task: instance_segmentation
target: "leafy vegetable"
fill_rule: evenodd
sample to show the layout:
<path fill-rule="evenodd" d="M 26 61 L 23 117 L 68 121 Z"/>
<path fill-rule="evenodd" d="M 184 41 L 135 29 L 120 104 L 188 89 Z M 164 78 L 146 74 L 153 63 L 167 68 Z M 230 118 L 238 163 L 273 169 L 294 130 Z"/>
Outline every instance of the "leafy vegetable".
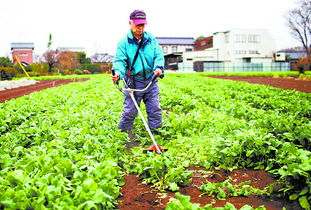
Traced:
<path fill-rule="evenodd" d="M 0 208 L 24 209 L 29 208 L 39 209 L 50 208 L 116 208 L 117 199 L 124 181 L 122 176 L 126 173 L 134 173 L 139 175 L 144 181 L 161 190 L 178 191 L 180 187 L 190 182 L 191 172 L 186 169 L 190 166 L 202 166 L 206 168 L 221 168 L 230 169 L 245 168 L 262 169 L 274 174 L 284 186 L 279 192 L 282 196 L 299 201 L 301 206 L 306 209 L 310 208 L 311 192 L 311 179 L 310 175 L 311 145 L 311 94 L 240 82 L 210 78 L 203 74 L 168 74 L 165 79 L 159 81 L 161 92 L 160 98 L 163 111 L 163 126 L 159 131 L 164 135 L 155 137 L 158 143 L 169 150 L 161 155 L 151 153 L 143 154 L 142 149 L 152 144 L 139 118 L 135 120 L 135 132 L 142 146 L 133 148 L 129 152 L 125 147 L 127 136 L 118 130 L 117 126 L 122 108 L 122 95 L 114 88 L 108 75 L 90 76 L 88 81 L 81 83 L 73 83 L 37 92 L 2 103 L 0 109 Z M 213 190 L 213 195 L 223 198 L 224 194 L 217 185 Z M 186 199 L 180 196 L 184 205 L 196 208 Z M 228 204 L 225 209 L 233 209 L 232 205 Z M 243 193 L 247 196 L 248 192 L 245 188 Z M 254 189 L 251 193 L 259 193 Z M 237 185 L 230 188 L 237 189 Z M 162 136 L 170 136 L 166 139 Z M 229 182 L 225 186 L 229 188 Z"/>

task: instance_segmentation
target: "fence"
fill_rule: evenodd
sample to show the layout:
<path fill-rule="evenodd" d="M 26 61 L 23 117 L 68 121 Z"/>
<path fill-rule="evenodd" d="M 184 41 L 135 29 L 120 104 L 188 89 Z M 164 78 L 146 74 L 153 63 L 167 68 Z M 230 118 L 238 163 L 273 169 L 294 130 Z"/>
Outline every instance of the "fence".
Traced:
<path fill-rule="evenodd" d="M 193 63 L 178 63 L 178 72 L 187 73 L 189 73 L 194 71 L 194 67 Z"/>
<path fill-rule="evenodd" d="M 210 72 L 262 72 L 281 71 L 290 71 L 290 63 L 286 62 L 268 63 L 216 63 L 204 62 L 202 67 L 204 68 L 198 69 L 197 70 L 197 71 Z"/>

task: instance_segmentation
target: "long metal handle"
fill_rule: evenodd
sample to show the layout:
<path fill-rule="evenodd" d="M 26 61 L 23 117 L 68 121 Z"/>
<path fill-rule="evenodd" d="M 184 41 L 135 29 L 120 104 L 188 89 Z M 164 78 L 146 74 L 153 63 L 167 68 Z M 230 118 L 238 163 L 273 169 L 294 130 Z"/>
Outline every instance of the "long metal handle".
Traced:
<path fill-rule="evenodd" d="M 158 154 L 161 154 L 162 153 L 158 146 L 156 141 L 155 141 L 154 137 L 151 132 L 149 127 L 140 109 L 135 99 L 134 95 L 134 91 L 129 91 L 129 93 L 134 103 L 135 107 L 136 107 L 141 118 L 143 122 L 145 127 L 149 134 L 153 142 L 153 143 L 155 146 Z"/>
<path fill-rule="evenodd" d="M 127 88 L 123 88 L 123 91 L 128 91 L 128 92 L 132 91 L 137 92 L 142 92 L 148 89 L 152 83 L 156 80 L 157 76 L 158 75 L 153 74 L 152 77 L 151 81 L 149 82 L 147 86 L 143 89 L 135 89 Z"/>

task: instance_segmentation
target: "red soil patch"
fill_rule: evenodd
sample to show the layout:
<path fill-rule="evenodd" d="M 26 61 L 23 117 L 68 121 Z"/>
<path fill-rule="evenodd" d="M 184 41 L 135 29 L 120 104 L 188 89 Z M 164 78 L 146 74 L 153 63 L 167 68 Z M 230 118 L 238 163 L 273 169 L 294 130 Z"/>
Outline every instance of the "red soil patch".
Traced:
<path fill-rule="evenodd" d="M 276 180 L 270 177 L 268 173 L 262 170 L 235 170 L 231 171 L 225 170 L 216 170 L 211 173 L 203 173 L 199 170 L 205 170 L 207 169 L 191 167 L 189 170 L 193 171 L 194 177 L 191 178 L 191 184 L 182 187 L 178 192 L 184 195 L 191 196 L 191 202 L 200 204 L 201 207 L 211 203 L 213 207 L 225 207 L 226 202 L 230 202 L 238 209 L 245 205 L 251 206 L 254 208 L 264 205 L 266 209 L 280 210 L 284 207 L 287 209 L 301 209 L 297 201 L 293 201 L 281 200 L 273 197 L 257 196 L 252 195 L 245 197 L 231 197 L 224 200 L 220 200 L 214 197 L 210 197 L 206 195 L 201 196 L 202 192 L 198 188 L 202 183 L 206 183 L 206 180 L 213 182 L 222 182 L 229 178 L 233 180 L 231 183 L 236 184 L 247 181 L 251 181 L 251 186 L 261 189 L 263 189 L 276 181 Z M 143 184 L 139 177 L 132 174 L 125 175 L 125 184 L 121 190 L 122 196 L 119 198 L 121 202 L 117 205 L 120 210 L 145 209 L 165 209 L 166 204 L 173 198 L 175 198 L 175 192 L 167 191 L 159 193 L 161 192 L 151 188 L 148 184 Z"/>
<path fill-rule="evenodd" d="M 238 81 L 242 81 L 251 83 L 267 85 L 279 88 L 286 89 L 295 90 L 307 93 L 311 93 L 311 80 L 309 79 L 302 79 L 291 77 L 282 78 L 280 77 L 265 77 L 245 76 L 208 76 L 210 77 L 222 79 L 226 79 Z"/>
<path fill-rule="evenodd" d="M 8 100 L 32 93 L 32 92 L 39 91 L 45 89 L 54 87 L 73 82 L 79 82 L 89 80 L 87 79 L 74 79 L 76 80 L 70 79 L 57 79 L 53 80 L 41 80 L 39 81 L 35 84 L 27 86 L 16 88 L 4 90 L 0 91 L 0 103 L 4 102 L 4 101 Z"/>

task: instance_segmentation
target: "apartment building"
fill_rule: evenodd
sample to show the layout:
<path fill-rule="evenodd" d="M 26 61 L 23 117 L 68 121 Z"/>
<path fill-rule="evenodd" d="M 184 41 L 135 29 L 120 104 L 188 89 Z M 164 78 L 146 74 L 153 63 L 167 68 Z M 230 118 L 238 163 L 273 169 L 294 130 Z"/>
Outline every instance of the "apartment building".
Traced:
<path fill-rule="evenodd" d="M 217 62 L 239 62 L 243 63 L 268 62 L 273 62 L 273 52 L 276 50 L 274 41 L 268 31 L 264 29 L 233 29 L 228 31 L 220 32 L 215 32 L 212 37 L 212 46 L 205 49 L 192 52 L 183 52 L 183 57 L 184 62 L 194 62 L 198 61 Z"/>

